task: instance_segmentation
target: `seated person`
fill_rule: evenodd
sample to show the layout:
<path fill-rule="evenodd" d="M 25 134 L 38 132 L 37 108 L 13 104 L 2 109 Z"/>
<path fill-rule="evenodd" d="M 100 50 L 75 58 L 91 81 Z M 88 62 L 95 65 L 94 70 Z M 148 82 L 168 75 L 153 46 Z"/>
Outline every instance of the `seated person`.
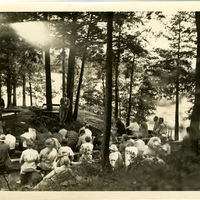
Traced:
<path fill-rule="evenodd" d="M 65 126 L 62 126 L 62 129 L 59 130 L 59 132 L 63 137 L 63 139 L 66 138 L 66 135 L 68 131 L 65 129 Z"/>
<path fill-rule="evenodd" d="M 127 143 L 129 139 L 128 135 L 127 134 L 123 134 L 122 137 L 121 141 L 119 145 L 119 151 L 121 154 L 124 161 L 125 155 L 125 149 L 127 145 Z"/>
<path fill-rule="evenodd" d="M 109 156 L 109 161 L 112 168 L 112 170 L 117 170 L 122 168 L 123 166 L 123 160 L 121 154 L 118 150 L 117 146 L 114 144 L 112 144 L 109 148 L 110 151 Z"/>
<path fill-rule="evenodd" d="M 54 134 L 53 132 L 52 137 L 57 139 L 60 144 L 62 143 L 63 136 L 60 132 L 59 134 L 59 128 L 55 127 L 53 128 Z"/>
<path fill-rule="evenodd" d="M 12 129 L 8 128 L 5 130 L 5 134 L 6 140 L 5 138 L 5 143 L 9 145 L 9 155 L 11 156 L 15 153 L 16 141 L 16 137 L 11 134 L 11 130 Z"/>
<path fill-rule="evenodd" d="M 36 132 L 37 135 L 36 138 L 37 149 L 39 152 L 46 147 L 45 145 L 45 141 L 50 138 L 52 137 L 51 131 L 50 133 L 47 129 L 43 128 L 39 128 Z"/>
<path fill-rule="evenodd" d="M 78 133 L 74 131 L 74 126 L 71 126 L 70 128 L 71 130 L 67 132 L 66 137 L 68 141 L 68 146 L 72 148 L 71 149 L 75 152 L 76 150 L 77 152 L 76 145 L 78 141 Z"/>
<path fill-rule="evenodd" d="M 21 185 L 29 184 L 30 186 L 32 183 L 32 177 L 34 171 L 35 173 L 37 166 L 37 165 L 39 161 L 39 155 L 37 151 L 33 149 L 34 145 L 35 144 L 31 141 L 27 141 L 27 149 L 22 152 L 20 159 L 21 169 L 20 173 Z"/>
<path fill-rule="evenodd" d="M 85 130 L 82 129 L 80 132 L 80 137 L 79 135 L 78 141 L 76 147 L 78 149 L 80 149 L 81 145 L 87 142 L 86 141 L 85 138 L 88 136 L 85 134 Z M 93 142 L 91 137 L 90 143 L 92 144 Z"/>
<path fill-rule="evenodd" d="M 41 169 L 42 175 L 46 175 L 48 173 L 53 169 L 56 167 L 57 150 L 54 148 L 55 144 L 54 140 L 51 138 L 50 138 L 46 140 L 45 143 L 46 148 L 42 149 L 39 155 L 40 163 L 38 164 L 38 168 Z"/>
<path fill-rule="evenodd" d="M 26 142 L 30 140 L 33 141 L 35 141 L 36 137 L 36 133 L 35 132 L 31 130 L 29 132 L 29 128 L 27 126 L 24 130 L 24 133 L 20 135 L 20 139 L 19 144 L 20 142 L 19 147 L 20 145 L 20 150 L 25 150 L 27 147 Z"/>
<path fill-rule="evenodd" d="M 134 162 L 134 161 L 137 156 L 138 152 L 138 148 L 133 145 L 135 145 L 135 141 L 133 140 L 129 140 L 127 143 L 127 145 L 125 149 L 125 164 L 126 170 L 130 164 Z"/>
<path fill-rule="evenodd" d="M 90 162 L 92 162 L 92 152 L 94 147 L 92 143 L 91 142 L 91 138 L 88 136 L 86 136 L 85 139 L 86 143 L 84 143 L 81 145 L 80 152 L 82 154 L 79 160 L 81 162 L 85 161 Z"/>
<path fill-rule="evenodd" d="M 69 140 L 65 139 L 63 141 L 63 146 L 59 148 L 57 156 L 57 163 L 56 165 L 57 167 L 62 166 L 65 159 L 65 155 L 66 156 L 69 158 L 70 162 L 73 161 L 74 157 L 74 153 L 70 147 L 68 145 L 68 141 Z"/>
<path fill-rule="evenodd" d="M 141 139 L 142 137 L 141 135 L 136 141 L 135 139 L 135 143 L 134 146 L 137 147 L 138 151 L 138 156 L 142 157 L 145 149 L 146 147 L 145 142 Z"/>
<path fill-rule="evenodd" d="M 142 123 L 140 125 L 139 131 L 142 135 L 143 138 L 147 138 L 148 136 L 148 126 L 146 122 L 146 119 L 143 119 Z"/>
<path fill-rule="evenodd" d="M 161 147 L 158 153 L 159 155 L 159 157 L 164 157 L 171 154 L 171 147 L 167 142 L 167 137 L 166 136 L 162 136 L 160 137 L 161 141 Z"/>
<path fill-rule="evenodd" d="M 119 136 L 123 136 L 121 135 L 126 134 L 126 129 L 124 123 L 120 120 L 122 119 L 117 119 L 116 122 L 117 131 L 116 135 Z"/>
<path fill-rule="evenodd" d="M 63 165 L 59 167 L 55 167 L 49 174 L 45 176 L 41 182 L 37 184 L 34 188 L 36 190 L 44 189 L 45 187 L 47 188 L 53 184 L 60 184 L 65 181 L 72 180 L 76 180 L 80 177 L 74 175 L 72 171 L 69 166 L 70 162 L 69 158 L 67 157 L 65 157 L 63 161 Z"/>
<path fill-rule="evenodd" d="M 144 159 L 147 161 L 150 161 L 151 162 L 155 160 L 156 159 L 158 163 L 164 163 L 164 161 L 163 160 L 159 158 L 159 152 L 162 147 L 161 146 L 161 141 L 159 137 L 154 137 L 150 138 L 149 142 L 148 142 L 143 154 L 144 155 Z"/>

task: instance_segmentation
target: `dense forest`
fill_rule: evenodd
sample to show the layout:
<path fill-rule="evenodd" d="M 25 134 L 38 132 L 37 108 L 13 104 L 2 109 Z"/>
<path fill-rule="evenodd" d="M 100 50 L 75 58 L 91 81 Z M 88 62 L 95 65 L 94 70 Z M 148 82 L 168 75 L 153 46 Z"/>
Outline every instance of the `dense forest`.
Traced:
<path fill-rule="evenodd" d="M 30 106 L 34 106 L 33 99 L 37 98 L 47 103 L 47 110 L 52 111 L 52 100 L 59 92 L 52 87 L 52 72 L 62 74 L 62 87 L 59 91 L 66 92 L 71 104 L 67 120 L 76 121 L 79 110 L 83 109 L 104 115 L 105 129 L 103 143 L 103 166 L 108 162 L 108 153 L 110 133 L 112 122 L 112 118 L 116 119 L 120 118 L 124 120 L 127 127 L 133 119 L 140 121 L 153 114 L 156 107 L 157 102 L 164 98 L 175 103 L 175 140 L 179 140 L 179 100 L 184 97 L 195 106 L 188 110 L 188 119 L 191 119 L 191 130 L 190 140 L 193 151 L 198 153 L 200 96 L 199 91 L 200 84 L 199 79 L 200 67 L 199 59 L 200 49 L 198 41 L 200 37 L 200 13 L 183 11 L 168 15 L 163 12 L 137 12 L 4 12 L 0 13 L 0 92 L 2 87 L 6 85 L 7 103 L 6 107 L 10 108 L 17 105 L 17 88 L 22 87 L 22 105 L 26 107 L 26 96 L 30 96 Z M 23 32 L 24 26 L 38 28 L 37 35 L 30 39 L 30 32 Z M 155 24 L 163 28 L 157 30 Z M 196 71 L 194 64 L 196 58 Z"/>

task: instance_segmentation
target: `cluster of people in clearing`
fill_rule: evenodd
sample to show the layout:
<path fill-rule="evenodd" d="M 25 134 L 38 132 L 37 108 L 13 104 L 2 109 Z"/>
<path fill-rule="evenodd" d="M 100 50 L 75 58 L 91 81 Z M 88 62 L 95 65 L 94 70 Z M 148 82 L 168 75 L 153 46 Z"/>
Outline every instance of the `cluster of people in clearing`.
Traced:
<path fill-rule="evenodd" d="M 49 130 L 39 129 L 37 130 L 30 126 L 25 129 L 23 134 L 20 135 L 19 148 L 22 152 L 19 161 L 21 165 L 20 174 L 20 182 L 22 186 L 27 185 L 32 186 L 32 176 L 34 172 L 39 172 L 43 180 L 33 187 L 37 189 L 47 184 L 51 181 L 57 182 L 70 177 L 76 180 L 80 178 L 72 173 L 71 166 L 80 164 L 86 162 L 92 165 L 93 161 L 92 155 L 94 148 L 101 150 L 101 145 L 94 147 L 93 143 L 95 138 L 88 124 L 84 124 L 86 125 L 79 129 L 79 132 L 75 132 L 73 124 L 70 128 L 70 130 L 66 130 L 64 124 L 61 129 L 55 127 L 51 133 Z M 119 169 L 125 166 L 128 170 L 129 165 L 135 161 L 135 158 L 139 158 L 151 161 L 156 157 L 158 162 L 163 162 L 162 157 L 170 154 L 171 150 L 170 146 L 167 142 L 166 128 L 163 122 L 163 117 L 158 120 L 155 116 L 155 123 L 151 135 L 148 135 L 148 127 L 145 121 L 138 125 L 138 130 L 134 129 L 137 127 L 131 125 L 125 128 L 122 122 L 118 120 L 115 127 L 112 126 L 109 150 L 109 158 L 110 164 L 113 170 Z M 15 153 L 16 139 L 11 133 L 9 128 L 2 127 L 0 138 L 0 152 L 1 169 L 8 169 L 12 163 L 10 157 Z M 78 153 L 78 160 L 74 161 L 74 155 Z M 149 137 L 147 145 L 144 139 Z"/>

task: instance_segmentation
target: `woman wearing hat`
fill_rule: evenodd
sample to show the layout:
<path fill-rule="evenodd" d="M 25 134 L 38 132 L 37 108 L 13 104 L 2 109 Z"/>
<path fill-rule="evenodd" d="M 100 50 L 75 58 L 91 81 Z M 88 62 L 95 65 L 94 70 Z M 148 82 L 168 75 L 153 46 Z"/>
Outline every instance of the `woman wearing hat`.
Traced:
<path fill-rule="evenodd" d="M 43 175 L 45 175 L 53 169 L 54 169 L 56 165 L 57 151 L 54 147 L 55 145 L 54 140 L 51 138 L 50 138 L 46 140 L 45 143 L 46 148 L 42 149 L 39 156 L 40 158 L 40 164 L 39 162 L 38 166 L 42 171 Z"/>
<path fill-rule="evenodd" d="M 110 152 L 109 157 L 110 164 L 113 170 L 119 169 L 122 168 L 123 164 L 123 160 L 121 154 L 118 150 L 117 146 L 114 144 L 112 144 L 109 148 Z"/>
<path fill-rule="evenodd" d="M 27 184 L 31 185 L 32 175 L 34 171 L 35 173 L 37 166 L 37 165 L 39 161 L 39 155 L 37 151 L 33 149 L 34 145 L 34 143 L 30 140 L 26 141 L 27 149 L 22 152 L 21 156 L 19 161 L 21 165 L 20 177 L 21 181 L 21 185 L 23 185 Z"/>

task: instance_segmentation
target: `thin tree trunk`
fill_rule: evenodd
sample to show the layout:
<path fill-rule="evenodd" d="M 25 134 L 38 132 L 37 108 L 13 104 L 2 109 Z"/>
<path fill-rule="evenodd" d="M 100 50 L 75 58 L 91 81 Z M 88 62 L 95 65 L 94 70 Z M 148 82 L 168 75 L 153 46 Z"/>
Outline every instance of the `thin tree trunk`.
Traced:
<path fill-rule="evenodd" d="M 196 67 L 195 82 L 196 80 L 195 95 L 195 100 L 192 114 L 191 118 L 190 129 L 191 127 L 190 134 L 190 138 L 191 148 L 194 153 L 198 155 L 199 154 L 198 149 L 199 128 L 200 122 L 200 113 L 199 115 L 200 107 L 200 69 L 200 12 L 195 12 L 196 21 L 197 31 L 197 54 Z"/>
<path fill-rule="evenodd" d="M 129 100 L 127 113 L 126 126 L 129 126 L 130 122 L 131 107 L 132 101 L 132 91 L 133 79 L 134 67 L 135 55 L 134 53 L 133 60 L 131 70 L 130 84 L 129 91 Z"/>
<path fill-rule="evenodd" d="M 52 111 L 52 93 L 51 78 L 51 74 L 50 57 L 50 48 L 48 44 L 45 44 L 45 62 L 46 78 L 46 97 L 47 109 L 48 111 Z M 47 22 L 48 20 L 48 13 L 44 13 L 44 17 Z M 45 36 L 48 37 L 50 36 Z M 48 29 L 48 26 L 47 27 Z"/>
<path fill-rule="evenodd" d="M 118 117 L 119 105 L 119 101 L 118 97 L 119 99 L 119 95 L 118 92 L 119 94 L 118 83 L 118 79 L 119 69 L 118 71 L 120 60 L 120 33 L 119 31 L 118 42 L 117 56 L 117 60 L 115 68 L 115 119 L 119 118 Z"/>
<path fill-rule="evenodd" d="M 16 100 L 16 81 L 14 77 L 13 84 L 13 106 L 16 106 L 17 105 Z"/>
<path fill-rule="evenodd" d="M 32 92 L 32 88 L 31 77 L 29 75 L 29 87 L 30 101 L 30 105 L 33 106 L 33 101 Z"/>
<path fill-rule="evenodd" d="M 85 61 L 86 59 L 87 47 L 87 43 L 89 38 L 91 27 L 91 23 L 93 15 L 94 14 L 91 14 L 90 19 L 90 21 L 87 34 L 86 43 L 84 50 L 83 56 L 82 58 L 82 62 L 80 75 L 79 82 L 77 90 L 77 93 L 75 105 L 73 117 L 74 120 L 76 121 L 78 114 L 78 108 L 80 93 L 81 86 L 84 72 Z"/>
<path fill-rule="evenodd" d="M 62 74 L 63 76 L 62 77 L 63 81 L 62 79 L 63 83 L 63 97 L 65 92 L 66 92 L 66 90 L 65 83 L 66 85 L 65 80 L 65 72 L 66 74 L 65 69 L 65 47 L 63 47 L 62 52 L 62 60 L 63 58 L 62 63 L 62 67 L 63 71 L 62 69 Z"/>
<path fill-rule="evenodd" d="M 106 93 L 105 112 L 105 128 L 103 137 L 102 152 L 102 166 L 104 170 L 110 167 L 109 160 L 109 144 L 111 132 L 110 131 L 111 127 L 112 107 L 112 42 L 113 22 L 113 12 L 108 12 L 107 15 L 108 22 L 107 23 L 107 51 L 106 56 L 107 54 L 106 61 Z"/>
<path fill-rule="evenodd" d="M 73 13 L 73 21 L 72 32 L 71 34 L 72 38 L 70 44 L 69 62 L 68 67 L 67 87 L 67 95 L 70 101 L 70 107 L 68 113 L 67 120 L 71 120 L 72 118 L 73 102 L 73 98 L 74 82 L 74 78 L 75 60 L 75 45 L 77 33 L 77 29 L 76 25 L 77 17 L 78 13 L 74 12 L 76 13 Z"/>
<path fill-rule="evenodd" d="M 11 100 L 12 87 L 11 84 L 11 72 L 10 67 L 7 71 L 7 106 L 8 108 L 11 107 L 11 103 L 12 105 Z"/>
<path fill-rule="evenodd" d="M 2 98 L 2 72 L 0 70 L 0 98 Z"/>
<path fill-rule="evenodd" d="M 177 66 L 177 70 L 176 85 L 176 101 L 175 116 L 175 140 L 179 140 L 179 76 L 180 60 L 180 36 L 181 38 L 180 33 L 180 25 L 181 21 L 179 21 L 179 31 L 178 46 L 178 51 Z"/>
<path fill-rule="evenodd" d="M 23 86 L 22 90 L 22 94 L 23 98 L 22 96 L 23 100 L 22 105 L 25 106 L 26 106 L 26 78 L 24 73 L 22 76 L 22 81 L 23 81 L 22 85 L 23 83 L 22 88 Z"/>

